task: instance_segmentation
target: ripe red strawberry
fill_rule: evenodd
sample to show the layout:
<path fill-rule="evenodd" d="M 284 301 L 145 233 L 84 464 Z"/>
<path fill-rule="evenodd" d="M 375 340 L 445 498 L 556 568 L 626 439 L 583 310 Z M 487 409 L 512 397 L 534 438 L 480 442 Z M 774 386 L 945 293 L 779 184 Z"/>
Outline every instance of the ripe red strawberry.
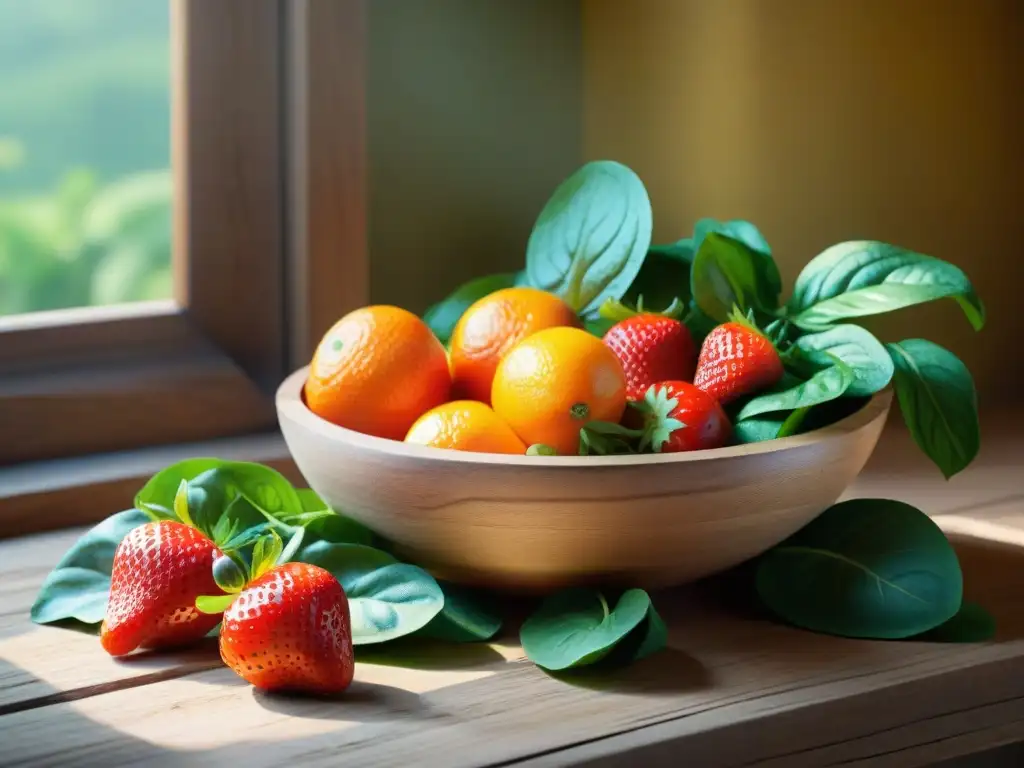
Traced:
<path fill-rule="evenodd" d="M 772 342 L 750 324 L 736 320 L 716 326 L 708 335 L 702 345 L 693 382 L 698 387 L 716 399 L 722 404 L 726 404 L 744 395 L 753 393 L 771 387 L 781 379 L 784 373 L 783 364 Z"/>
<path fill-rule="evenodd" d="M 348 599 L 341 585 L 331 573 L 317 566 L 299 562 L 291 562 L 274 568 L 250 583 L 224 613 L 219 643 L 221 656 L 225 664 L 254 686 L 266 690 L 288 690 L 323 694 L 340 692 L 349 686 L 355 672 Z"/>
<path fill-rule="evenodd" d="M 722 407 L 715 399 L 689 382 L 681 381 L 663 381 L 650 386 L 643 400 L 635 406 L 643 414 L 644 424 L 640 445 L 642 451 L 648 446 L 655 452 L 678 452 L 717 448 L 726 444 L 732 433 L 732 426 Z"/>
<path fill-rule="evenodd" d="M 102 647 L 113 656 L 125 655 L 139 648 L 153 648 L 180 645 L 201 639 L 220 622 L 220 616 L 200 613 L 195 606 L 196 596 L 222 594 L 212 575 L 213 561 L 221 555 L 217 547 L 198 530 L 181 522 L 164 520 L 144 524 L 130 531 L 115 551 L 108 604 L 100 635 Z"/>
<path fill-rule="evenodd" d="M 683 323 L 676 319 L 659 314 L 640 313 L 619 321 L 604 334 L 603 341 L 618 357 L 626 374 L 627 388 L 627 398 L 632 401 L 641 401 L 651 384 L 659 381 L 692 379 L 696 364 L 697 350 L 689 331 Z"/>

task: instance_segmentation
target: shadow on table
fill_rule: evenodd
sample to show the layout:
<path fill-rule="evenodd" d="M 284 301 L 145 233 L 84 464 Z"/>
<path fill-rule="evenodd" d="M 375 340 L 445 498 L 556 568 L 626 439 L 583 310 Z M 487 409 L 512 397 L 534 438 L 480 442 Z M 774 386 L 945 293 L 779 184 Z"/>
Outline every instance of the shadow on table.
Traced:
<path fill-rule="evenodd" d="M 432 710 L 423 700 L 420 695 L 397 687 L 355 680 L 345 692 L 336 696 L 311 697 L 307 695 L 272 693 L 252 689 L 253 698 L 259 705 L 269 710 L 293 717 L 336 720 L 365 723 L 392 719 L 397 716 L 412 716 L 420 719 L 432 716 Z"/>
<path fill-rule="evenodd" d="M 506 659 L 488 643 L 453 643 L 404 637 L 386 643 L 356 646 L 355 653 L 357 663 L 366 663 L 423 670 L 446 671 L 481 669 L 506 663 Z"/>
<path fill-rule="evenodd" d="M 697 659 L 682 651 L 670 647 L 663 649 L 654 655 L 625 666 L 607 668 L 599 666 L 547 673 L 559 682 L 595 691 L 639 695 L 676 695 L 708 688 L 714 684 L 712 673 Z"/>

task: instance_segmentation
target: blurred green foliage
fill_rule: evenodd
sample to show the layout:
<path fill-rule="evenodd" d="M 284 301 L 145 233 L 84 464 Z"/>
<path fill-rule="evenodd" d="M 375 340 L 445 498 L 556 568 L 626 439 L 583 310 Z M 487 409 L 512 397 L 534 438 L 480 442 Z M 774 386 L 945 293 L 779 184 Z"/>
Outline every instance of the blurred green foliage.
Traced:
<path fill-rule="evenodd" d="M 171 296 L 170 268 L 172 179 L 169 171 L 170 115 L 170 37 L 168 0 L 0 0 L 0 315 L 47 309 L 115 303 Z"/>

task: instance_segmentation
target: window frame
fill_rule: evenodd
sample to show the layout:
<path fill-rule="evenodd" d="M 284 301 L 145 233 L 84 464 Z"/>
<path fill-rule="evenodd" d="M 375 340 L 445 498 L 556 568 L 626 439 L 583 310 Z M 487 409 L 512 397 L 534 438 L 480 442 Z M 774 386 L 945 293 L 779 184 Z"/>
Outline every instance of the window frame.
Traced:
<path fill-rule="evenodd" d="M 365 0 L 172 0 L 172 166 L 175 176 L 174 229 L 175 300 L 112 307 L 63 310 L 0 319 L 0 467 L 277 431 L 273 394 L 282 377 L 309 358 L 316 341 L 339 315 L 367 301 L 365 102 Z"/>

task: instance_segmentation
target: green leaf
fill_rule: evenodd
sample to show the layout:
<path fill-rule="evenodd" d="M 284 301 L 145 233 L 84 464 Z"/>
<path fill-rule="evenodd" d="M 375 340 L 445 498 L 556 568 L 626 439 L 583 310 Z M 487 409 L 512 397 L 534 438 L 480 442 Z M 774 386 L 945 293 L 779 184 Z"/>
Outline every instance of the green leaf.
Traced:
<path fill-rule="evenodd" d="M 687 257 L 682 256 L 674 246 L 652 246 L 648 251 L 639 272 L 622 299 L 635 307 L 640 300 L 647 311 L 661 312 L 678 300 L 685 306 L 690 301 L 690 274 L 692 254 Z"/>
<path fill-rule="evenodd" d="M 613 161 L 594 161 L 584 165 L 559 186 L 540 214 L 528 241 L 526 259 L 527 280 L 531 285 L 560 295 L 579 315 L 594 320 L 604 299 L 621 299 L 640 272 L 651 240 L 652 212 L 647 192 L 638 176 L 626 166 Z"/>
<path fill-rule="evenodd" d="M 109 591 L 114 555 L 119 544 L 132 529 L 151 521 L 150 515 L 133 508 L 113 515 L 84 533 L 64 555 L 44 581 L 31 608 L 30 615 L 33 622 L 45 624 L 71 619 L 90 625 L 98 625 L 104 618 Z"/>
<path fill-rule="evenodd" d="M 209 458 L 187 460 L 171 466 L 156 474 L 136 495 L 136 506 L 161 517 L 174 517 L 174 501 L 183 480 L 187 482 L 188 513 L 195 527 L 211 538 L 221 547 L 230 539 L 252 543 L 267 530 L 267 516 L 297 514 L 303 511 L 301 500 L 289 481 L 274 469 L 258 463 L 226 461 Z"/>
<path fill-rule="evenodd" d="M 207 595 L 197 596 L 195 603 L 196 609 L 202 613 L 214 615 L 221 614 L 229 608 L 238 595 L 236 594 L 225 594 L 227 595 L 205 596 Z"/>
<path fill-rule="evenodd" d="M 739 421 L 766 413 L 778 411 L 790 411 L 811 406 L 830 401 L 842 396 L 849 388 L 854 380 L 854 374 L 850 366 L 838 359 L 834 359 L 833 365 L 816 373 L 808 380 L 786 390 L 764 394 L 753 398 L 746 403 L 737 417 Z"/>
<path fill-rule="evenodd" d="M 798 338 L 787 353 L 797 361 L 807 362 L 811 370 L 828 368 L 836 358 L 847 364 L 853 370 L 853 381 L 846 392 L 850 395 L 863 396 L 874 394 L 887 386 L 893 376 L 894 366 L 889 354 L 875 336 L 862 327 L 851 324 L 841 324 L 820 332 L 805 334 Z"/>
<path fill-rule="evenodd" d="M 763 415 L 735 422 L 733 426 L 733 436 L 736 443 L 747 444 L 776 439 L 780 429 L 785 421 L 784 417 Z"/>
<path fill-rule="evenodd" d="M 450 642 L 477 642 L 489 640 L 501 629 L 502 621 L 501 616 L 485 607 L 485 595 L 461 586 L 445 582 L 438 583 L 444 594 L 444 604 L 442 609 L 418 634 L 430 638 Z"/>
<path fill-rule="evenodd" d="M 886 345 L 895 365 L 894 385 L 904 420 L 916 444 L 936 465 L 947 479 L 966 468 L 975 459 L 980 447 L 980 430 L 977 395 L 973 379 L 968 369 L 953 353 L 934 343 L 923 339 L 910 339 Z"/>
<path fill-rule="evenodd" d="M 765 606 L 787 622 L 812 631 L 857 638 L 891 639 L 906 638 L 932 629 L 951 619 L 961 607 L 963 579 L 956 554 L 940 528 L 923 512 L 903 502 L 885 499 L 854 499 L 834 505 L 800 531 L 764 555 L 757 566 L 756 580 L 757 592 Z"/>
<path fill-rule="evenodd" d="M 952 298 L 960 305 L 973 327 L 979 331 L 985 323 L 985 308 L 964 272 L 948 262 L 883 243 L 871 241 L 851 241 L 832 246 L 810 261 L 797 278 L 793 294 L 786 307 L 794 322 L 804 328 L 817 329 L 845 319 L 883 313 L 942 298 Z"/>
<path fill-rule="evenodd" d="M 691 273 L 691 292 L 695 303 L 706 316 L 720 323 L 727 321 L 734 305 L 744 312 L 751 309 L 770 313 L 778 308 L 782 281 L 773 258 L 751 248 L 741 241 L 716 232 L 709 232 L 695 255 Z"/>
<path fill-rule="evenodd" d="M 434 578 L 421 568 L 399 562 L 386 552 L 362 545 L 319 542 L 303 549 L 302 561 L 325 568 L 339 580 L 349 600 L 352 624 L 353 643 L 357 645 L 383 642 L 416 632 L 426 626 L 444 607 L 444 594 Z"/>
<path fill-rule="evenodd" d="M 458 321 L 468 308 L 479 299 L 496 291 L 522 284 L 525 280 L 525 272 L 490 275 L 476 278 L 465 283 L 456 289 L 444 299 L 430 307 L 423 316 L 424 321 L 443 343 L 447 343 Z"/>
<path fill-rule="evenodd" d="M 191 527 L 196 527 L 191 517 L 188 504 L 188 494 L 189 488 L 187 479 L 182 479 L 180 483 L 173 502 L 173 510 L 177 518 L 183 523 Z"/>
<path fill-rule="evenodd" d="M 997 628 L 995 618 L 985 609 L 981 605 L 964 600 L 959 610 L 953 617 L 942 624 L 922 634 L 913 637 L 914 640 L 928 642 L 963 643 L 984 642 L 994 637 Z"/>
<path fill-rule="evenodd" d="M 650 626 L 649 621 L 661 622 L 653 610 L 648 594 L 639 588 L 624 592 L 612 610 L 601 593 L 591 589 L 571 588 L 550 595 L 522 625 L 520 636 L 525 654 L 538 666 L 554 671 L 589 665 L 602 660 L 638 628 L 641 634 L 631 658 L 649 655 L 664 646 L 665 638 L 664 626 Z"/>
<path fill-rule="evenodd" d="M 283 551 L 283 543 L 281 537 L 273 530 L 267 535 L 262 537 L 256 541 L 252 551 L 250 571 L 251 575 L 250 580 L 256 580 L 276 566 Z"/>
<path fill-rule="evenodd" d="M 742 220 L 719 221 L 713 218 L 702 218 L 696 222 L 692 242 L 694 255 L 700 248 L 708 234 L 717 233 L 738 241 L 755 251 L 767 257 L 771 256 L 772 252 L 766 240 L 756 226 L 750 222 Z M 777 293 L 781 291 L 781 277 L 772 281 L 778 283 Z M 676 243 L 677 248 L 683 243 Z"/>
<path fill-rule="evenodd" d="M 376 534 L 365 526 L 337 512 L 328 506 L 312 489 L 296 489 L 303 509 L 298 513 L 278 513 L 274 519 L 286 527 L 278 529 L 282 536 L 294 536 L 294 529 L 298 527 L 305 529 L 305 545 L 318 541 L 326 541 L 334 543 L 348 543 L 372 546 L 377 540 Z"/>

